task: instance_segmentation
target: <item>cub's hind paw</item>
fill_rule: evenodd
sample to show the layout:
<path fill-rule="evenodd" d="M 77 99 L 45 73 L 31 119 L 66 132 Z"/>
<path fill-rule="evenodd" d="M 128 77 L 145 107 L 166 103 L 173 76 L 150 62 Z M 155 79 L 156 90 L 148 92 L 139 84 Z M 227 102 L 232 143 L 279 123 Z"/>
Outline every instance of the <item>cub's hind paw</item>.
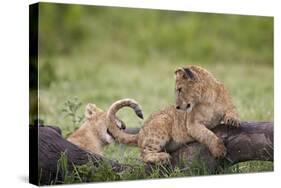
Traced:
<path fill-rule="evenodd" d="M 141 160 L 147 163 L 158 164 L 164 164 L 169 162 L 171 158 L 171 157 L 168 153 L 164 152 L 154 153 L 154 152 L 152 153 L 146 153 L 141 155 Z"/>

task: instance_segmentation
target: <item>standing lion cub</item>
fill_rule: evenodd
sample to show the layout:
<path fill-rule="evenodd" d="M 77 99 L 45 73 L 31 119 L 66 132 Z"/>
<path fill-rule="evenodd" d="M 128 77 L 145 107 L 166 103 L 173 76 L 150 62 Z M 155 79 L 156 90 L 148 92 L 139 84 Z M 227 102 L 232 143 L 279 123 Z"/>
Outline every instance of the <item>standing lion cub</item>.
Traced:
<path fill-rule="evenodd" d="M 167 152 L 169 152 L 171 143 L 175 146 L 195 140 L 207 146 L 214 157 L 224 157 L 226 153 L 226 149 L 221 139 L 216 136 L 210 129 L 223 122 L 235 126 L 239 126 L 239 118 L 230 96 L 223 84 L 216 80 L 212 74 L 206 70 L 198 66 L 189 66 L 184 68 L 180 68 L 175 71 L 176 81 L 175 87 L 176 99 L 176 106 L 173 105 L 153 114 L 145 121 L 143 126 L 137 135 L 131 135 L 124 132 L 117 128 L 114 122 L 116 118 L 115 114 L 117 110 L 114 104 L 109 108 L 106 119 L 109 130 L 114 137 L 121 143 L 138 145 L 141 149 L 141 159 L 145 162 L 149 162 L 154 163 L 169 160 L 170 156 Z M 118 108 L 123 107 L 120 104 Z"/>
<path fill-rule="evenodd" d="M 99 108 L 94 104 L 89 103 L 86 107 L 85 112 L 85 120 L 81 127 L 68 137 L 67 140 L 92 153 L 103 155 L 103 150 L 104 146 L 113 142 L 114 140 L 111 135 L 107 130 L 106 120 L 105 122 L 107 112 Z M 131 99 L 123 99 L 118 101 L 123 107 L 127 106 L 133 109 L 139 117 L 142 117 L 142 111 L 139 106 L 137 102 Z M 113 121 L 115 125 L 120 130 L 126 128 L 124 122 L 116 117 Z"/>

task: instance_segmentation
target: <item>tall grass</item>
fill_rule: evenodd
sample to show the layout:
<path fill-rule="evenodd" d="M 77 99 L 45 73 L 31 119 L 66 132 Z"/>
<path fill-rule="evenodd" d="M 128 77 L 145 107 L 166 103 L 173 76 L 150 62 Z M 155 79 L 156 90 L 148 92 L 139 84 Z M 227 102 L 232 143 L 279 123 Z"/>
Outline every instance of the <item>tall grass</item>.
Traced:
<path fill-rule="evenodd" d="M 125 8 L 120 8 L 71 5 L 52 5 L 43 3 L 40 7 L 40 50 L 41 54 L 51 56 L 76 53 L 88 58 L 93 62 L 98 63 L 106 63 L 112 61 L 142 64 L 157 60 L 165 60 L 170 62 L 189 61 L 211 63 L 215 62 L 234 63 L 246 63 L 251 62 L 272 65 L 273 57 L 273 18 L 266 17 L 197 13 L 189 12 Z"/>

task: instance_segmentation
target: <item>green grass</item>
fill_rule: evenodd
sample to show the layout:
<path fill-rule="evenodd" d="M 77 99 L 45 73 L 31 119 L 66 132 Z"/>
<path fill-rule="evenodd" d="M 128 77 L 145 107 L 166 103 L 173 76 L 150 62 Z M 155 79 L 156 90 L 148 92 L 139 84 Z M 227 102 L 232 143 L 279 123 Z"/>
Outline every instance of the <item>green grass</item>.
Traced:
<path fill-rule="evenodd" d="M 70 119 L 64 118 L 62 111 L 65 101 L 70 98 L 78 97 L 81 102 L 83 107 L 80 108 L 77 113 L 83 114 L 85 105 L 90 102 L 95 104 L 99 107 L 106 110 L 112 102 L 122 98 L 129 97 L 137 100 L 143 107 L 145 117 L 147 117 L 153 112 L 174 103 L 174 76 L 173 70 L 179 65 L 160 62 L 154 62 L 144 65 L 128 65 L 113 63 L 108 63 L 102 65 L 80 60 L 77 64 L 74 59 L 61 58 L 56 62 L 57 80 L 51 83 L 48 88 L 40 88 L 40 115 L 46 122 L 61 125 L 63 130 L 67 129 L 71 130 L 72 123 Z M 212 72 L 220 80 L 224 82 L 225 86 L 229 89 L 242 120 L 273 120 L 273 70 L 271 66 L 246 64 L 230 64 L 226 65 L 222 64 L 217 64 L 213 65 L 202 65 Z M 128 127 L 142 126 L 140 122 L 131 110 L 123 109 L 119 116 L 126 121 Z"/>
<path fill-rule="evenodd" d="M 39 35 L 40 39 L 40 52 L 51 56 L 76 53 L 88 58 L 92 61 L 102 63 L 113 60 L 117 62 L 129 62 L 135 64 L 144 64 L 156 60 L 168 61 L 172 62 L 179 61 L 210 62 L 216 62 L 218 61 L 227 63 L 240 62 L 254 62 L 260 64 L 272 64 L 273 58 L 273 18 L 269 17 L 245 16 L 221 14 L 212 14 L 188 12 L 141 9 L 136 9 L 88 6 L 60 5 L 42 3 L 40 7 L 40 31 Z"/>
<path fill-rule="evenodd" d="M 45 123 L 59 126 L 66 137 L 78 127 L 80 118 L 84 113 L 84 109 L 87 103 L 94 103 L 99 107 L 106 110 L 112 102 L 122 98 L 133 98 L 141 104 L 146 118 L 152 113 L 166 106 L 174 103 L 174 70 L 179 66 L 191 64 L 201 65 L 213 73 L 229 89 L 242 120 L 273 121 L 274 108 L 273 83 L 273 19 L 269 17 L 242 16 L 177 12 L 152 10 L 91 7 L 60 5 L 52 5 L 44 3 L 40 5 L 39 38 L 39 69 L 40 73 L 39 88 L 40 102 L 39 106 L 40 116 Z M 96 181 L 102 181 L 167 177 L 191 176 L 198 175 L 209 175 L 202 167 L 195 167 L 186 173 L 176 169 L 161 177 L 157 168 L 150 177 L 144 174 L 143 168 L 137 159 L 139 152 L 137 148 L 116 144 L 112 144 L 105 148 L 105 157 L 136 166 L 134 173 L 115 174 L 109 169 L 100 166 L 99 173 L 89 179 Z M 267 162 L 254 161 L 241 163 L 227 169 L 223 173 L 236 173 L 273 171 L 273 163 Z M 121 119 L 125 121 L 128 127 L 141 127 L 142 123 L 130 109 L 123 109 L 118 114 Z M 81 108 L 74 109 L 76 116 L 66 116 L 66 109 L 65 102 L 76 98 L 82 103 Z M 77 174 L 70 174 L 67 181 L 71 183 L 81 181 Z M 92 167 L 82 167 L 82 176 L 90 176 Z M 112 179 L 102 179 L 105 174 Z"/>
<path fill-rule="evenodd" d="M 62 110 L 64 107 L 64 102 L 70 98 L 78 97 L 82 104 L 77 113 L 82 116 L 86 104 L 90 101 L 105 110 L 115 100 L 127 97 L 134 98 L 142 105 L 146 119 L 153 112 L 174 103 L 174 84 L 173 71 L 177 65 L 160 62 L 155 62 L 144 65 L 126 65 L 126 69 L 123 64 L 111 63 L 103 64 L 102 66 L 81 60 L 77 65 L 74 60 L 60 58 L 56 65 L 58 80 L 52 82 L 48 88 L 40 88 L 40 114 L 46 123 L 60 126 L 65 136 L 74 131 L 77 127 L 73 122 L 72 118 L 66 117 Z M 222 80 L 230 91 L 242 120 L 273 121 L 273 70 L 271 66 L 264 65 L 228 64 L 227 66 L 223 64 L 217 64 L 213 65 L 203 65 L 215 74 L 218 79 Z M 115 144 L 105 147 L 105 157 L 134 165 L 140 164 L 137 160 L 139 153 L 138 148 Z M 247 162 L 225 170 L 225 173 L 235 173 L 256 172 L 273 170 L 273 164 L 266 162 Z M 128 127 L 141 127 L 142 123 L 130 109 L 124 109 L 119 112 L 119 117 L 125 121 Z M 206 172 L 201 172 L 202 169 L 197 168 L 192 172 L 185 173 L 179 172 L 170 172 L 171 176 L 202 175 L 206 175 Z M 156 172 L 149 177 L 145 176 L 140 173 L 117 179 L 119 180 L 157 177 L 160 175 Z"/>

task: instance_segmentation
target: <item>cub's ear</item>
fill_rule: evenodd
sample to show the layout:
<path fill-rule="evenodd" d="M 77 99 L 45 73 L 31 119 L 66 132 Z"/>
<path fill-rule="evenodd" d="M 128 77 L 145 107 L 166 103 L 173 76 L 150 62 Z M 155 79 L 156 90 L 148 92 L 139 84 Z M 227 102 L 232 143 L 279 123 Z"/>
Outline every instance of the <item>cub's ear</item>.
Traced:
<path fill-rule="evenodd" d="M 183 68 L 177 68 L 174 72 L 176 77 L 179 78 L 187 78 L 187 77 Z"/>
<path fill-rule="evenodd" d="M 85 116 L 88 120 L 89 119 L 93 117 L 98 113 L 96 112 L 98 112 L 102 111 L 94 104 L 90 103 L 88 103 L 85 109 Z"/>
<path fill-rule="evenodd" d="M 193 80 L 197 79 L 195 77 L 195 75 L 190 68 L 184 68 L 184 70 L 186 74 L 189 79 Z"/>
<path fill-rule="evenodd" d="M 186 79 L 195 80 L 195 75 L 190 68 L 179 68 L 175 70 L 175 73 L 176 77 L 182 78 Z"/>

